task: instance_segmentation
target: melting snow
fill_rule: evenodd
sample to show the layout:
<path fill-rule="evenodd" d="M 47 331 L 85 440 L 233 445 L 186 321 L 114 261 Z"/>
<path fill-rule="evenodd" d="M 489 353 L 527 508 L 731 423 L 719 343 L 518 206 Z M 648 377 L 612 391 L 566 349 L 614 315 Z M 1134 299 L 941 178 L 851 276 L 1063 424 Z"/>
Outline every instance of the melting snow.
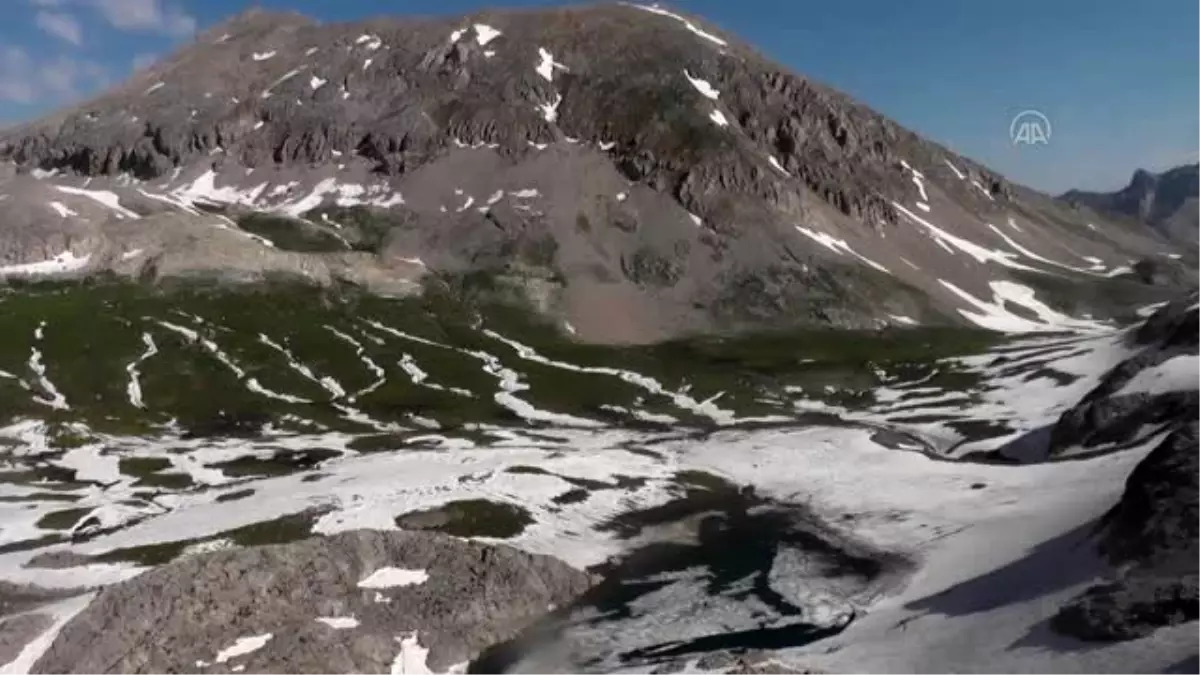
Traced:
<path fill-rule="evenodd" d="M 714 101 L 718 99 L 719 95 L 719 91 L 714 88 L 708 81 L 701 79 L 692 77 L 689 71 L 683 70 L 685 76 L 695 89 L 704 96 Z"/>
<path fill-rule="evenodd" d="M 0 277 L 11 275 L 43 275 L 58 274 L 80 270 L 86 267 L 90 259 L 91 255 L 77 256 L 72 251 L 66 251 L 49 260 L 4 266 L 0 266 Z"/>
<path fill-rule="evenodd" d="M 351 629 L 360 625 L 360 621 L 353 617 L 317 617 L 315 620 L 337 630 Z"/>
<path fill-rule="evenodd" d="M 263 61 L 271 58 L 275 56 L 277 52 L 275 51 L 270 51 L 266 52 L 258 53 L 257 52 L 252 55 L 253 61 Z"/>
<path fill-rule="evenodd" d="M 988 227 L 1011 247 L 1021 254 L 1030 259 L 1050 265 L 1055 266 L 1077 272 L 1089 274 L 1095 274 L 1090 268 L 1082 268 L 1069 265 L 1052 260 L 1038 254 L 1024 247 L 1014 240 L 1001 230 L 992 224 L 988 224 Z"/>
<path fill-rule="evenodd" d="M 871 267 L 879 271 L 891 274 L 887 268 L 864 256 L 855 251 L 845 240 L 836 238 L 831 235 L 808 229 L 798 225 L 794 227 L 800 232 L 834 252 L 840 255 L 844 253 L 849 254 Z"/>
<path fill-rule="evenodd" d="M 376 589 L 400 587 L 423 584 L 430 578 L 425 569 L 409 569 L 390 567 L 384 567 L 376 570 L 356 584 L 359 588 Z"/>
<path fill-rule="evenodd" d="M 382 40 L 378 37 L 373 35 L 366 34 L 359 36 L 355 42 L 356 45 L 366 45 L 366 49 L 373 51 L 379 49 L 382 45 Z"/>
<path fill-rule="evenodd" d="M 912 175 L 912 180 L 919 190 L 921 202 L 928 202 L 929 200 L 924 183 L 924 177 L 922 173 L 912 168 L 903 158 L 900 162 L 904 169 L 908 170 Z M 929 211 L 927 203 L 923 210 Z"/>
<path fill-rule="evenodd" d="M 945 164 L 949 167 L 960 180 L 964 180 L 968 177 L 953 164 L 947 159 L 944 159 Z"/>
<path fill-rule="evenodd" d="M 552 54 L 540 46 L 538 50 L 539 56 L 539 61 L 535 68 L 536 72 L 547 81 L 552 81 L 554 68 L 557 68 L 566 71 L 565 66 L 554 61 Z"/>
<path fill-rule="evenodd" d="M 33 400 L 54 409 L 61 410 L 71 409 L 64 397 L 46 375 L 46 368 L 42 360 L 42 352 L 34 346 L 31 351 L 28 363 L 30 370 L 34 373 L 41 388 L 49 398 L 43 398 L 39 396 L 34 396 Z M 43 320 L 35 330 L 35 340 L 41 342 L 44 336 L 45 323 Z"/>
<path fill-rule="evenodd" d="M 115 211 L 119 217 L 136 219 L 140 217 L 138 214 L 120 205 L 119 197 L 114 193 L 109 191 L 91 190 L 60 185 L 54 187 L 61 192 L 68 194 L 85 197 L 93 200 Z"/>
<path fill-rule="evenodd" d="M 1014 261 L 1015 255 L 1004 251 L 989 249 L 945 231 L 920 217 L 900 204 L 893 201 L 893 206 L 916 223 L 926 228 L 938 243 L 949 252 L 953 253 L 952 247 L 964 252 L 982 263 L 995 262 L 1009 268 L 1030 271 L 1041 271 Z"/>
<path fill-rule="evenodd" d="M 727 46 L 727 42 L 719 37 L 703 30 L 685 18 L 655 5 L 646 6 L 634 4 L 633 7 L 656 14 L 672 18 L 684 24 L 687 29 L 697 35 L 711 42 L 720 46 Z"/>
<path fill-rule="evenodd" d="M 129 379 L 127 386 L 127 393 L 130 404 L 138 408 L 145 408 L 140 383 L 140 376 L 139 367 L 145 361 L 159 352 L 150 333 L 143 332 L 142 339 L 146 350 L 135 360 L 126 366 Z"/>
<path fill-rule="evenodd" d="M 484 46 L 497 37 L 501 35 L 500 31 L 486 24 L 476 23 L 474 26 L 477 42 L 480 46 Z"/>
<path fill-rule="evenodd" d="M 972 179 L 970 183 L 974 186 L 988 198 L 989 200 L 994 201 L 994 198 L 991 194 L 989 190 L 976 180 Z"/>
<path fill-rule="evenodd" d="M 315 91 L 321 87 L 326 84 L 327 80 L 320 78 L 315 75 L 313 75 L 310 80 L 310 85 L 311 89 Z"/>
<path fill-rule="evenodd" d="M 786 176 L 791 174 L 784 168 L 776 157 L 771 154 L 768 158 L 769 163 L 775 168 Z"/>
<path fill-rule="evenodd" d="M 400 643 L 400 651 L 395 657 L 390 669 L 391 675 L 433 675 L 427 664 L 429 650 L 422 647 L 418 640 L 418 633 L 415 631 L 405 637 L 395 637 L 396 641 Z"/>
<path fill-rule="evenodd" d="M 260 649 L 268 643 L 273 637 L 273 633 L 266 633 L 260 635 L 241 637 L 236 640 L 233 644 L 219 651 L 215 659 L 215 663 L 224 663 L 234 658 L 249 654 Z"/>
<path fill-rule="evenodd" d="M 976 308 L 978 312 L 965 309 L 958 309 L 962 315 L 979 326 L 1002 332 L 1070 331 L 1075 330 L 1093 331 L 1104 326 L 1096 322 L 1079 320 L 1060 313 L 1036 299 L 1035 292 L 1028 287 L 1009 281 L 996 281 L 988 282 L 995 298 L 991 302 L 979 299 L 948 281 L 938 279 L 941 284 L 960 298 Z M 1028 319 L 1013 313 L 1005 307 L 1006 301 L 1027 308 L 1037 316 L 1037 320 Z"/>
<path fill-rule="evenodd" d="M 150 94 L 166 85 L 162 82 L 158 82 L 145 90 L 144 94 Z"/>
<path fill-rule="evenodd" d="M 711 120 L 719 126 L 724 127 L 729 125 L 729 122 L 722 112 L 715 108 L 709 115 L 709 119 Z"/>
<path fill-rule="evenodd" d="M 538 107 L 542 112 L 543 118 L 548 122 L 556 122 L 558 114 L 557 110 L 563 99 L 561 94 L 556 94 L 554 102 L 539 104 Z"/>
<path fill-rule="evenodd" d="M 60 202 L 54 201 L 49 202 L 49 206 L 63 218 L 80 215 Z"/>

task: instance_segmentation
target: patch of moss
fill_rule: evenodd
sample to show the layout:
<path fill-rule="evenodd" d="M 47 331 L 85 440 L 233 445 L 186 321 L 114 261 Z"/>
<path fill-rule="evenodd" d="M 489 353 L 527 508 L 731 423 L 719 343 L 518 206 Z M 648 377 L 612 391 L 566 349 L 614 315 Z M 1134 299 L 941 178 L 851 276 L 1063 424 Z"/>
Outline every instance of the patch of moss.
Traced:
<path fill-rule="evenodd" d="M 208 466 L 222 471 L 225 475 L 233 478 L 279 476 L 311 469 L 321 462 L 341 454 L 334 450 L 316 448 L 304 450 L 292 451 L 293 450 L 278 451 L 269 458 L 260 458 L 248 456 L 222 462 L 213 463 Z"/>
<path fill-rule="evenodd" d="M 123 474 L 136 477 L 145 477 L 166 470 L 172 466 L 171 462 L 165 458 L 153 457 L 125 457 L 118 460 L 118 470 Z"/>
<path fill-rule="evenodd" d="M 187 547 L 201 543 L 229 538 L 237 546 L 259 546 L 288 543 L 309 537 L 313 523 L 320 514 L 314 511 L 305 511 L 295 514 L 290 514 L 274 519 L 229 530 L 205 537 L 116 549 L 93 556 L 95 562 L 108 563 L 129 562 L 144 566 L 154 566 L 168 563 L 180 556 Z"/>
<path fill-rule="evenodd" d="M 220 503 L 236 501 L 253 496 L 257 491 L 253 489 L 243 489 L 221 494 L 215 497 L 214 501 Z"/>
<path fill-rule="evenodd" d="M 51 512 L 44 515 L 37 521 L 36 526 L 41 529 L 62 530 L 68 530 L 76 524 L 83 517 L 92 512 L 92 508 L 76 508 Z"/>
<path fill-rule="evenodd" d="M 521 506 L 484 499 L 468 499 L 449 502 L 437 508 L 411 512 L 396 517 L 395 524 L 402 529 L 435 531 L 462 537 L 487 537 L 503 539 L 515 537 L 534 521 L 529 512 Z"/>

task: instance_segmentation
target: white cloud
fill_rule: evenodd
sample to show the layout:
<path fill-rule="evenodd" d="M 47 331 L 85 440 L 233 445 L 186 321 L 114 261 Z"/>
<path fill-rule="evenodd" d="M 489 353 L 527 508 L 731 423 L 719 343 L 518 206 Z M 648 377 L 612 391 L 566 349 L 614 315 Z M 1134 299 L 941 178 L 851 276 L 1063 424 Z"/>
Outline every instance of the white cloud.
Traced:
<path fill-rule="evenodd" d="M 11 46 L 0 47 L 0 101 L 27 104 L 46 102 L 63 102 L 97 90 L 109 84 L 109 77 L 104 68 L 93 62 L 62 56 L 40 63 L 36 62 L 22 48 Z"/>
<path fill-rule="evenodd" d="M 75 45 L 82 45 L 83 35 L 82 27 L 77 19 L 70 14 L 43 10 L 36 13 L 35 22 L 39 28 L 50 35 L 60 38 Z"/>
<path fill-rule="evenodd" d="M 177 37 L 189 36 L 195 32 L 197 25 L 197 20 L 178 5 L 169 3 L 165 0 L 87 0 L 112 26 L 120 30 L 154 32 Z"/>

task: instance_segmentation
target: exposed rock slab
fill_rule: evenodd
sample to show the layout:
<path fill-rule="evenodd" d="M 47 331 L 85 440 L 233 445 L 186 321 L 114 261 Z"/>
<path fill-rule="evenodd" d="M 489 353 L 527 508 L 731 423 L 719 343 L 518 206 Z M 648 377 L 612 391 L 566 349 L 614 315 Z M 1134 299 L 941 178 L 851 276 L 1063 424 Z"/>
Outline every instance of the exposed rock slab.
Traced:
<path fill-rule="evenodd" d="M 107 588 L 64 628 L 34 668 L 36 672 L 350 672 L 388 672 L 394 661 L 439 672 L 469 659 L 485 646 L 507 639 L 558 604 L 568 602 L 591 586 L 592 577 L 550 557 L 423 532 L 355 531 L 283 545 L 215 552 L 187 558 Z"/>

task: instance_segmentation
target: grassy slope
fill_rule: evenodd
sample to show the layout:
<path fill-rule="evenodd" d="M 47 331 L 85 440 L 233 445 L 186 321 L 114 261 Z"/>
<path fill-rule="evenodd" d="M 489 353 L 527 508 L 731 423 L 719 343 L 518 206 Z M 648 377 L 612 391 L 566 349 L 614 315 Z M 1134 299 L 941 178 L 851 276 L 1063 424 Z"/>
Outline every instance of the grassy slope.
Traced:
<path fill-rule="evenodd" d="M 34 382 L 28 363 L 32 348 L 41 349 L 49 378 L 72 406 L 60 412 L 37 403 L 18 381 L 0 378 L 0 421 L 34 416 L 57 424 L 80 421 L 99 431 L 133 434 L 172 419 L 208 434 L 233 433 L 221 419 L 279 420 L 290 414 L 349 431 L 367 431 L 330 405 L 330 392 L 290 367 L 285 356 L 261 342 L 260 333 L 285 346 L 318 377 L 330 376 L 350 393 L 369 387 L 377 378 L 335 329 L 361 343 L 366 357 L 386 370 L 386 382 L 352 402 L 342 401 L 381 421 L 406 420 L 410 414 L 431 418 L 451 427 L 469 422 L 514 423 L 519 421 L 491 399 L 498 386 L 481 361 L 460 352 L 401 339 L 368 325 L 371 320 L 446 345 L 496 355 L 530 387 L 519 396 L 543 409 L 602 419 L 614 419 L 601 405 L 633 406 L 640 397 L 642 410 L 672 414 L 686 421 L 698 421 L 669 403 L 609 374 L 582 374 L 519 359 L 514 350 L 480 333 L 477 323 L 530 346 L 548 358 L 586 366 L 620 367 L 655 377 L 672 389 L 691 384 L 691 395 L 699 401 L 724 391 L 719 405 L 746 414 L 771 412 L 760 399 L 788 384 L 816 392 L 835 387 L 828 395 L 842 403 L 866 402 L 882 371 L 914 378 L 929 374 L 940 357 L 980 352 L 997 338 L 983 332 L 958 329 L 923 329 L 883 332 L 794 331 L 733 337 L 680 340 L 649 347 L 617 348 L 574 343 L 521 307 L 484 300 L 493 296 L 459 288 L 432 290 L 421 297 L 389 299 L 356 292 L 274 284 L 235 288 L 182 287 L 166 290 L 114 281 L 77 284 L 37 284 L 0 292 L 5 330 L 0 331 L 0 369 Z M 144 351 L 143 333 L 151 335 L 160 352 L 139 365 L 145 410 L 129 404 L 127 367 Z M 161 320 L 196 331 L 227 354 L 246 373 L 241 380 L 206 348 L 160 325 Z M 428 381 L 473 392 L 473 397 L 413 384 L 398 365 L 407 355 L 431 376 Z M 270 390 L 310 400 L 311 404 L 273 400 L 246 388 L 250 377 Z M 44 321 L 44 340 L 36 342 L 33 332 Z"/>

